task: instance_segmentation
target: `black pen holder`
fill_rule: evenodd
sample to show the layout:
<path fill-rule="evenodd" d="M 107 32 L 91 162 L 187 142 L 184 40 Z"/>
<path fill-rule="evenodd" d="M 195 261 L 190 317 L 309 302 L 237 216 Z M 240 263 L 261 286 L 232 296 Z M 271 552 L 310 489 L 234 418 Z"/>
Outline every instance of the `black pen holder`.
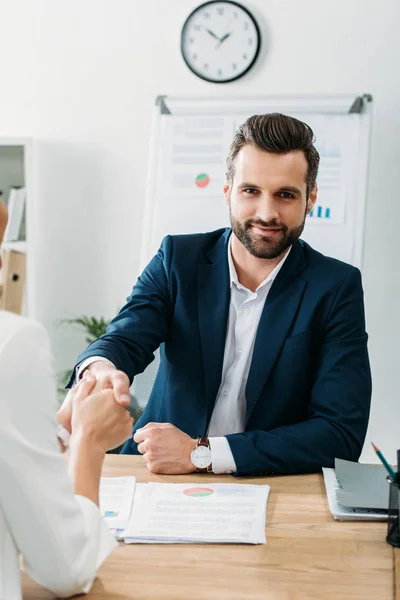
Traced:
<path fill-rule="evenodd" d="M 388 527 L 386 541 L 393 546 L 400 547 L 400 531 L 399 527 L 400 517 L 400 484 L 388 479 L 390 487 L 389 496 Z"/>

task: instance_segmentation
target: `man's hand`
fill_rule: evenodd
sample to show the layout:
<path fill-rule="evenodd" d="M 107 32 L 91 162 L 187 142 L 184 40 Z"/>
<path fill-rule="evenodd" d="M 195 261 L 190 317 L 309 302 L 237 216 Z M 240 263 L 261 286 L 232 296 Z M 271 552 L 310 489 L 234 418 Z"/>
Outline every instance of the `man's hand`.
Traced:
<path fill-rule="evenodd" d="M 145 426 L 137 430 L 133 439 L 138 445 L 138 451 L 143 455 L 149 470 L 154 473 L 165 474 L 184 474 L 194 472 L 195 468 L 191 461 L 191 453 L 197 444 L 197 440 L 193 439 L 170 423 L 149 423 Z"/>
<path fill-rule="evenodd" d="M 97 361 L 89 365 L 83 374 L 83 379 L 91 375 L 96 378 L 96 383 L 91 392 L 92 393 L 107 389 L 113 389 L 115 400 L 122 406 L 127 407 L 130 401 L 129 386 L 129 378 L 124 372 L 117 370 L 114 366 L 102 361 Z M 60 424 L 71 433 L 72 402 L 75 394 L 74 389 L 76 388 L 71 388 L 67 394 L 65 399 L 57 414 L 58 423 Z"/>
<path fill-rule="evenodd" d="M 102 361 L 97 361 L 90 364 L 88 368 L 84 370 L 84 376 L 87 374 L 92 375 L 97 379 L 96 386 L 94 391 L 100 391 L 106 389 L 113 389 L 115 398 L 118 403 L 123 406 L 127 406 L 130 402 L 129 383 L 129 377 L 122 371 L 117 370 L 113 365 Z"/>

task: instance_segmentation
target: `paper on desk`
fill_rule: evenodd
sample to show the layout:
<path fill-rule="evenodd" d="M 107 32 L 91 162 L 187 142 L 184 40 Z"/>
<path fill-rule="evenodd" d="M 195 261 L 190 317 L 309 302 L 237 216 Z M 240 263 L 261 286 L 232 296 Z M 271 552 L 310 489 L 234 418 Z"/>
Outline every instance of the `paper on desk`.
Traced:
<path fill-rule="evenodd" d="M 100 483 L 99 500 L 99 508 L 109 528 L 113 530 L 125 530 L 128 526 L 135 489 L 136 480 L 134 476 L 129 476 L 125 477 L 101 477 Z"/>
<path fill-rule="evenodd" d="M 335 519 L 343 521 L 373 520 L 384 521 L 388 519 L 388 513 L 383 511 L 371 509 L 348 507 L 342 505 L 337 502 L 336 494 L 338 489 L 340 490 L 341 486 L 336 476 L 334 468 L 323 468 L 324 479 L 329 507 L 331 512 Z"/>
<path fill-rule="evenodd" d="M 123 535 L 126 543 L 237 543 L 262 544 L 266 542 L 265 535 L 266 506 L 270 488 L 264 485 L 230 484 L 179 484 L 149 483 L 142 488 L 139 483 L 136 489 L 134 504 L 128 528 Z"/>

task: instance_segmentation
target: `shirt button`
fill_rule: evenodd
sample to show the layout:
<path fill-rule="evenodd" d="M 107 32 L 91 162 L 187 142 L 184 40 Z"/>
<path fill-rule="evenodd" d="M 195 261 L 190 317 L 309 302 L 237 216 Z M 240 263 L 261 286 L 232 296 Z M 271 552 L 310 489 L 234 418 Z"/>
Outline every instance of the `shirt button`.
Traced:
<path fill-rule="evenodd" d="M 241 354 L 243 352 L 242 348 L 239 348 L 237 351 L 238 354 Z"/>
<path fill-rule="evenodd" d="M 243 314 L 246 315 L 248 315 L 250 311 L 248 310 L 250 309 L 246 308 L 243 310 Z"/>
<path fill-rule="evenodd" d="M 225 389 L 223 392 L 223 396 L 225 396 L 225 398 L 228 394 L 228 390 Z"/>

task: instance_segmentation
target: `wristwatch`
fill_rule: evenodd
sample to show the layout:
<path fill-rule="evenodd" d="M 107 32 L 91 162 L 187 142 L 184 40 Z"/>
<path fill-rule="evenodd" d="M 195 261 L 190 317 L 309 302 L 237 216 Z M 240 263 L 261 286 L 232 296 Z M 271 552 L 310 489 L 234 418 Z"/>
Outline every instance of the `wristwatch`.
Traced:
<path fill-rule="evenodd" d="M 201 437 L 197 439 L 197 444 L 191 453 L 191 461 L 195 468 L 197 472 L 207 473 L 208 472 L 212 472 L 212 457 L 210 445 L 208 437 Z"/>

